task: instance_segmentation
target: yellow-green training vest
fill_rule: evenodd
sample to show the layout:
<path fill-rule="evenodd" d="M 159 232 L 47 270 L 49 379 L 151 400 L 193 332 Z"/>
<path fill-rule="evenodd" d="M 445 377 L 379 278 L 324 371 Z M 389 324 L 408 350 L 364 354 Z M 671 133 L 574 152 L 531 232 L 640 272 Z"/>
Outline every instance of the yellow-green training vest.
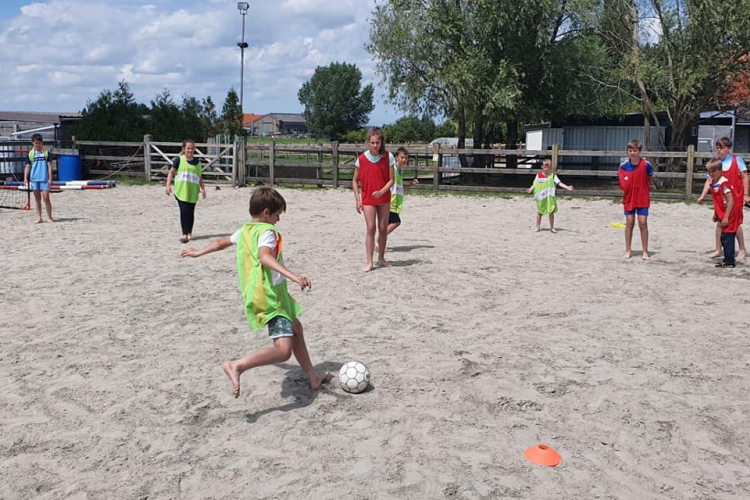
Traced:
<path fill-rule="evenodd" d="M 275 232 L 277 237 L 277 260 L 282 260 L 282 239 L 281 235 L 272 224 L 255 222 L 245 224 L 240 233 L 237 243 L 237 260 L 240 288 L 245 304 L 245 312 L 253 332 L 260 330 L 272 319 L 281 315 L 293 322 L 303 310 L 288 293 L 286 279 L 274 287 L 271 269 L 264 267 L 259 260 L 259 253 L 258 242 L 261 235 L 266 231 L 270 230 Z"/>
<path fill-rule="evenodd" d="M 394 165 L 394 184 L 391 190 L 391 197 L 390 212 L 392 212 L 400 215 L 402 210 L 404 196 L 403 175 L 403 171 L 396 165 Z"/>
<path fill-rule="evenodd" d="M 198 165 L 190 165 L 184 155 L 180 155 L 180 163 L 176 173 L 174 184 L 174 191 L 176 198 L 182 201 L 190 203 L 197 203 L 200 192 L 200 179 L 202 171 L 202 165 L 199 161 Z"/>
<path fill-rule="evenodd" d="M 547 215 L 557 212 L 557 208 L 555 191 L 555 185 L 554 181 L 555 173 L 551 172 L 543 182 L 540 182 L 538 176 L 535 176 L 533 186 L 534 197 L 536 201 L 538 214 Z"/>

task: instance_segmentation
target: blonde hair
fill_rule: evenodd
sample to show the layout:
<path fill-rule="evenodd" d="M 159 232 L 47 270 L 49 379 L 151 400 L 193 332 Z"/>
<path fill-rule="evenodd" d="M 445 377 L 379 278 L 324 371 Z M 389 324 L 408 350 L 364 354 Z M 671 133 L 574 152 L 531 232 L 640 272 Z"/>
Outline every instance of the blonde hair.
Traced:
<path fill-rule="evenodd" d="M 717 171 L 722 169 L 722 160 L 718 158 L 713 158 L 706 164 L 706 168 L 709 173 Z"/>

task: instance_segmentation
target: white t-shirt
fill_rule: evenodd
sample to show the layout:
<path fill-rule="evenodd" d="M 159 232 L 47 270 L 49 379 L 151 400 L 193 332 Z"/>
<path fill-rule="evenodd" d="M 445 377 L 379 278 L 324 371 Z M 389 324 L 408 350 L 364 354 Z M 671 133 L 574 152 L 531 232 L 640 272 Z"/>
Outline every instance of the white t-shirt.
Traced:
<path fill-rule="evenodd" d="M 276 233 L 270 229 L 261 234 L 258 243 L 258 247 L 265 247 L 270 248 L 272 253 L 277 249 L 277 240 Z M 278 272 L 271 270 L 272 282 L 273 286 L 277 286 L 283 282 L 286 278 Z M 242 229 L 234 232 L 230 238 L 232 244 L 236 246 Z M 283 265 L 283 260 L 278 261 Z"/>

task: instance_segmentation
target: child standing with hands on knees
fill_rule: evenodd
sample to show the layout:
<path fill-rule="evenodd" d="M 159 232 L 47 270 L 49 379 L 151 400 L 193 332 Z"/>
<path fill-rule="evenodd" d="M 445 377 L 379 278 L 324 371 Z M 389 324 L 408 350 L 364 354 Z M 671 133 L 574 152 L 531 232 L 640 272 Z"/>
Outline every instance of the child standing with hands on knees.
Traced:
<path fill-rule="evenodd" d="M 542 163 L 542 171 L 536 175 L 531 187 L 527 189 L 527 193 L 534 193 L 534 197 L 536 201 L 537 209 L 535 232 L 540 232 L 541 220 L 543 215 L 549 215 L 550 233 L 556 233 L 554 222 L 554 215 L 557 211 L 555 186 L 559 186 L 569 191 L 573 191 L 573 186 L 562 183 L 556 174 L 551 174 L 551 163 L 550 159 L 544 159 Z"/>
<path fill-rule="evenodd" d="M 649 260 L 648 247 L 648 226 L 647 222 L 650 204 L 650 190 L 653 183 L 653 168 L 651 164 L 640 156 L 642 149 L 642 143 L 638 140 L 630 140 L 627 145 L 627 151 L 629 160 L 621 164 L 618 171 L 620 188 L 623 192 L 624 213 L 626 217 L 625 237 L 626 249 L 623 258 L 628 259 L 632 257 L 632 238 L 635 222 L 637 216 L 642 245 L 642 260 Z"/>
<path fill-rule="evenodd" d="M 391 199 L 390 191 L 395 181 L 394 172 L 395 159 L 385 148 L 385 139 L 383 130 L 378 127 L 372 127 L 368 132 L 368 150 L 359 155 L 355 163 L 352 185 L 357 213 L 364 213 L 366 224 L 366 265 L 363 271 L 368 272 L 373 269 L 373 254 L 375 247 L 375 233 L 377 227 L 378 235 L 378 263 L 385 268 L 390 266 L 384 255 L 386 247 Z M 361 194 L 359 184 L 361 182 Z"/>
<path fill-rule="evenodd" d="M 723 248 L 724 261 L 714 266 L 720 268 L 735 268 L 735 240 L 739 226 L 739 217 L 733 207 L 738 203 L 742 203 L 742 198 L 735 196 L 735 187 L 723 175 L 721 158 L 715 158 L 706 163 L 711 183 L 710 187 L 712 195 L 714 210 L 713 220 L 721 229 L 721 244 Z"/>
<path fill-rule="evenodd" d="M 282 238 L 275 225 L 286 208 L 285 200 L 274 188 L 262 187 L 254 190 L 250 199 L 250 214 L 252 219 L 230 237 L 219 238 L 200 250 L 189 248 L 182 251 L 182 257 L 197 257 L 236 246 L 237 262 L 241 293 L 245 303 L 245 312 L 253 331 L 258 331 L 267 325 L 269 338 L 273 341 L 273 347 L 261 349 L 237 360 L 224 362 L 223 369 L 231 383 L 233 396 L 237 398 L 240 393 L 240 375 L 248 369 L 287 361 L 293 353 L 308 378 L 311 389 L 317 390 L 328 377 L 316 372 L 311 362 L 305 342 L 302 325 L 297 318 L 301 312 L 301 308 L 287 291 L 286 279 L 293 281 L 304 289 L 311 287 L 311 282 L 307 277 L 295 274 L 284 266 L 282 255 Z"/>

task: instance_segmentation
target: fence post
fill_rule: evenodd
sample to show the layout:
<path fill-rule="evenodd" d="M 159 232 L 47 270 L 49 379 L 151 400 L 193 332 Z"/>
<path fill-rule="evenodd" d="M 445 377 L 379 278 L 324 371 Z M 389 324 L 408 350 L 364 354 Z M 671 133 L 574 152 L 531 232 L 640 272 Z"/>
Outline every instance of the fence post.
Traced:
<path fill-rule="evenodd" d="M 437 190 L 439 189 L 440 173 L 440 169 L 442 166 L 442 155 L 440 152 L 440 144 L 436 142 L 433 146 L 433 189 Z"/>
<path fill-rule="evenodd" d="M 269 167 L 270 185 L 273 186 L 275 185 L 275 159 L 276 155 L 275 146 L 275 138 L 272 138 L 270 143 L 269 156 Z"/>
<path fill-rule="evenodd" d="M 335 140 L 332 144 L 332 159 L 333 165 L 332 180 L 333 188 L 338 188 L 339 174 L 339 142 Z"/>
<path fill-rule="evenodd" d="M 146 180 L 151 181 L 151 150 L 150 143 L 153 137 L 149 134 L 145 134 L 143 141 L 143 154 L 144 162 L 145 176 Z"/>
<path fill-rule="evenodd" d="M 692 198 L 693 180 L 694 166 L 695 158 L 694 156 L 695 152 L 695 148 L 692 144 L 688 146 L 687 155 L 686 179 L 685 196 L 688 200 Z"/>
<path fill-rule="evenodd" d="M 247 152 L 246 139 L 244 136 L 240 136 L 236 142 L 233 161 L 233 185 L 240 187 L 247 187 Z"/>
<path fill-rule="evenodd" d="M 557 144 L 553 144 L 552 146 L 551 167 L 553 172 L 557 172 L 558 171 L 558 167 L 559 155 L 558 157 L 559 149 L 559 145 Z"/>
<path fill-rule="evenodd" d="M 318 183 L 318 187 L 322 187 L 322 170 L 323 154 L 322 149 L 323 147 L 321 143 L 318 147 L 317 159 L 318 161 L 318 168 L 316 168 L 316 178 L 319 182 Z"/>

